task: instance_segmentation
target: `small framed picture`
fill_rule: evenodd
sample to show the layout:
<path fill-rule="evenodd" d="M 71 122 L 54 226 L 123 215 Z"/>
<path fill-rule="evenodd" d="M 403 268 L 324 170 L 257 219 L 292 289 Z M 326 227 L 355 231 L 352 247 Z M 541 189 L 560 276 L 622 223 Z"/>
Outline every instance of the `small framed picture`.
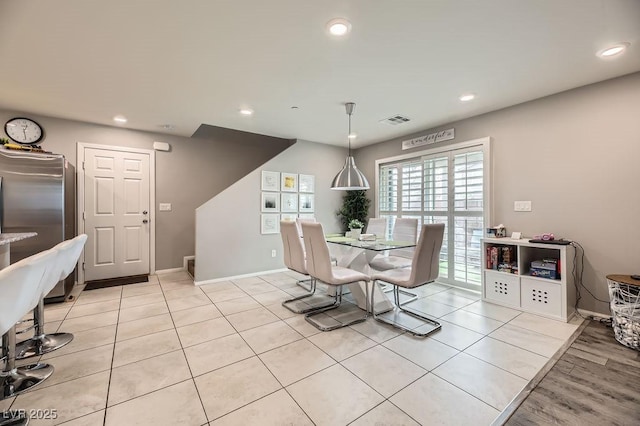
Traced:
<path fill-rule="evenodd" d="M 276 193 L 262 192 L 261 197 L 261 212 L 280 212 L 280 194 Z"/>
<path fill-rule="evenodd" d="M 308 193 L 314 193 L 315 191 L 315 177 L 314 175 L 310 175 L 300 174 L 299 177 L 299 192 Z"/>
<path fill-rule="evenodd" d="M 292 193 L 281 193 L 281 211 L 290 213 L 298 211 L 298 194 Z"/>
<path fill-rule="evenodd" d="M 302 212 L 307 212 L 309 213 L 314 212 L 314 195 L 312 194 L 299 194 L 299 211 Z"/>
<path fill-rule="evenodd" d="M 296 174 L 282 172 L 281 175 L 281 192 L 298 192 L 298 175 Z"/>
<path fill-rule="evenodd" d="M 261 184 L 261 191 L 280 191 L 280 172 L 262 171 Z"/>
<path fill-rule="evenodd" d="M 521 239 L 522 234 L 520 233 L 522 232 L 513 232 L 511 236 L 512 239 Z"/>
<path fill-rule="evenodd" d="M 315 215 L 312 213 L 302 213 L 297 216 L 301 219 L 307 220 L 311 220 L 315 221 Z"/>
<path fill-rule="evenodd" d="M 280 216 L 279 214 L 261 214 L 261 234 L 276 234 L 280 232 L 279 226 Z"/>
<path fill-rule="evenodd" d="M 290 221 L 295 222 L 298 216 L 297 214 L 283 213 L 285 214 L 281 214 L 280 217 L 281 221 Z"/>

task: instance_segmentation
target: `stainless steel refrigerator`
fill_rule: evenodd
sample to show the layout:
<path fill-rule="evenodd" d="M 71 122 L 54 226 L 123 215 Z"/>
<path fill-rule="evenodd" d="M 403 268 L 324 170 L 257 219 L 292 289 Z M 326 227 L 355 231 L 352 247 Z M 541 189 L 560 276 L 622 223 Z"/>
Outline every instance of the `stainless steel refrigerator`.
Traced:
<path fill-rule="evenodd" d="M 75 237 L 76 231 L 75 220 L 75 186 L 76 178 L 75 169 L 62 155 L 35 153 L 8 150 L 0 147 L 0 229 L 2 233 L 25 232 L 37 232 L 38 236 L 17 242 L 11 243 L 10 254 L 11 263 L 52 247 L 64 240 Z M 45 298 L 46 302 L 62 301 L 71 293 L 75 280 L 75 272 L 65 280 L 60 282 Z"/>

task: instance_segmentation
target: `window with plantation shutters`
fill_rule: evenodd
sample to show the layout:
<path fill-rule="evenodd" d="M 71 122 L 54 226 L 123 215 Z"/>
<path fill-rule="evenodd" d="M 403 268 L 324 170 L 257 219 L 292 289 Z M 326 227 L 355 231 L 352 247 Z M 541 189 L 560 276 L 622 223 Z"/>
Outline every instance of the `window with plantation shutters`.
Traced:
<path fill-rule="evenodd" d="M 481 257 L 480 246 L 480 238 L 482 237 L 483 219 L 484 181 L 483 176 L 483 151 L 472 151 L 453 155 L 454 175 L 453 173 L 454 201 L 453 215 L 455 248 L 454 265 L 454 280 L 481 285 L 481 274 L 480 261 Z"/>
<path fill-rule="evenodd" d="M 379 166 L 378 193 L 378 215 L 389 219 L 389 236 L 396 217 L 417 218 L 420 225 L 424 223 L 445 223 L 445 234 L 440 259 L 440 280 L 471 288 L 478 289 L 481 283 L 481 265 L 480 240 L 482 233 L 485 214 L 486 182 L 484 171 L 484 160 L 485 152 L 482 144 L 461 149 L 441 150 L 437 153 L 418 156 L 388 163 L 382 162 Z"/>
<path fill-rule="evenodd" d="M 460 154 L 454 156 L 453 164 L 454 168 L 454 189 L 455 196 L 454 207 L 456 211 L 482 212 L 483 208 L 483 153 L 480 151 Z"/>
<path fill-rule="evenodd" d="M 398 170 L 396 165 L 389 166 L 382 166 L 379 174 L 378 197 L 380 210 L 387 212 L 397 212 L 398 195 L 397 191 L 398 179 Z"/>
<path fill-rule="evenodd" d="M 390 237 L 395 219 L 398 215 L 398 187 L 399 181 L 398 177 L 399 169 L 396 164 L 390 164 L 381 167 L 379 171 L 378 192 L 378 201 L 379 217 L 387 218 L 387 223 L 386 238 Z"/>
<path fill-rule="evenodd" d="M 402 174 L 401 175 L 401 204 L 403 213 L 418 212 L 422 211 L 423 183 L 423 172 L 422 161 L 418 160 L 418 161 L 406 163 L 401 165 Z"/>

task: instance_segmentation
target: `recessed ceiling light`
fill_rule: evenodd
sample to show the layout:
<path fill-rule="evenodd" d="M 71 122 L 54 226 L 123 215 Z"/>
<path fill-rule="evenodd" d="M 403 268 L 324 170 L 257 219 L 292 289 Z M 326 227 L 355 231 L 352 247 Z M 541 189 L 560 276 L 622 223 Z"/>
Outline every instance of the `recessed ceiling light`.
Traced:
<path fill-rule="evenodd" d="M 119 115 L 116 116 L 112 118 L 115 122 L 123 124 L 127 122 L 127 118 L 123 116 Z"/>
<path fill-rule="evenodd" d="M 630 43 L 626 42 L 621 42 L 623 43 L 618 43 L 614 45 L 604 49 L 598 52 L 597 55 L 602 58 L 608 58 L 622 53 L 629 47 Z"/>
<path fill-rule="evenodd" d="M 335 18 L 327 23 L 327 28 L 330 34 L 336 36 L 343 36 L 347 34 L 351 31 L 351 23 L 347 20 L 343 18 Z"/>
<path fill-rule="evenodd" d="M 164 124 L 159 126 L 165 130 L 174 130 L 176 126 L 172 124 Z"/>
<path fill-rule="evenodd" d="M 357 134 L 353 133 L 349 134 L 348 137 L 349 139 L 353 139 L 357 138 Z"/>
<path fill-rule="evenodd" d="M 253 110 L 245 108 L 239 110 L 240 114 L 247 116 L 249 116 L 253 114 Z"/>
<path fill-rule="evenodd" d="M 459 97 L 459 100 L 463 102 L 468 102 L 474 99 L 475 98 L 475 94 L 469 93 L 468 94 L 464 94 Z"/>

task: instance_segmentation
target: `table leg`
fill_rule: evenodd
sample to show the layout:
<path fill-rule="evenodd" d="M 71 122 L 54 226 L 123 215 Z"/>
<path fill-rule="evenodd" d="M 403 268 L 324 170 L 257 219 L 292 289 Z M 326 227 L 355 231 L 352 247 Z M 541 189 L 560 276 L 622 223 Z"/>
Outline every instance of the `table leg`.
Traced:
<path fill-rule="evenodd" d="M 374 299 L 376 303 L 374 309 L 375 314 L 380 314 L 391 310 L 395 307 L 392 302 L 382 290 L 378 284 L 375 284 L 373 290 L 375 293 Z M 366 305 L 365 298 L 365 292 L 364 283 L 358 283 L 354 284 L 350 284 L 349 287 L 354 298 L 361 309 L 365 309 Z"/>
<path fill-rule="evenodd" d="M 373 271 L 369 266 L 369 262 L 377 253 L 375 251 L 343 246 L 339 246 L 331 244 L 330 252 L 338 259 L 338 266 L 347 267 L 364 273 L 370 275 Z M 375 310 L 376 314 L 383 313 L 393 309 L 394 305 L 384 292 L 382 292 L 379 285 L 375 285 L 373 290 L 376 292 L 374 298 L 376 302 Z M 349 284 L 349 289 L 357 304 L 362 309 L 366 309 L 367 304 L 364 283 Z M 334 295 L 336 288 L 330 287 L 327 294 Z"/>

